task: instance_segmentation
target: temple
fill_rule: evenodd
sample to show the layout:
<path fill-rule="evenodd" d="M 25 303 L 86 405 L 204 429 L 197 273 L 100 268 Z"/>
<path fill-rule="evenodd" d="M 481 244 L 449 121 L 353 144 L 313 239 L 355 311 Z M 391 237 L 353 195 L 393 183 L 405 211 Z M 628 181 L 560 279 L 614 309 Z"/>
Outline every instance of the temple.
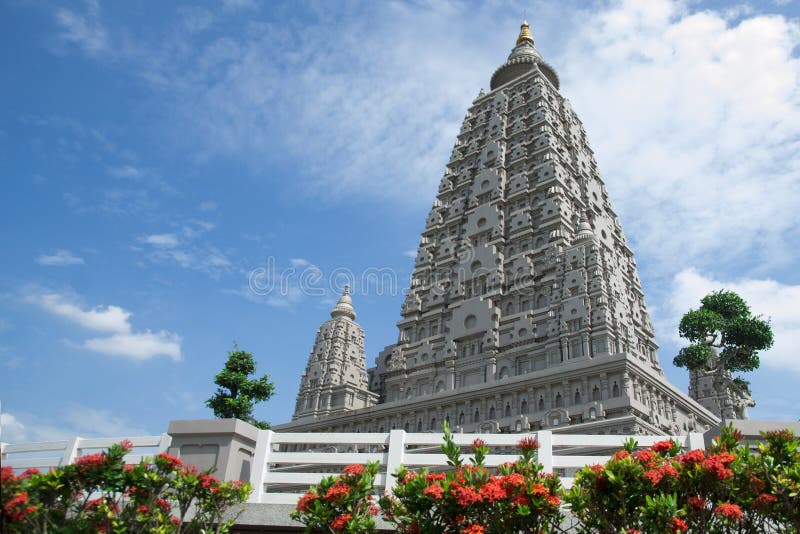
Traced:
<path fill-rule="evenodd" d="M 293 421 L 275 428 L 282 431 L 383 432 L 394 428 L 415 432 L 440 430 L 443 421 L 464 432 L 523 432 L 540 429 L 581 434 L 679 434 L 702 432 L 720 422 L 716 415 L 669 383 L 660 367 L 652 321 L 648 315 L 633 253 L 611 205 L 583 126 L 567 100 L 561 95 L 558 75 L 537 50 L 526 21 L 507 60 L 491 75 L 490 92 L 481 92 L 467 112 L 421 236 L 409 291 L 402 306 L 397 342 L 379 353 L 375 367 L 366 370 L 363 337 L 347 290 L 319 332 L 303 376 Z"/>

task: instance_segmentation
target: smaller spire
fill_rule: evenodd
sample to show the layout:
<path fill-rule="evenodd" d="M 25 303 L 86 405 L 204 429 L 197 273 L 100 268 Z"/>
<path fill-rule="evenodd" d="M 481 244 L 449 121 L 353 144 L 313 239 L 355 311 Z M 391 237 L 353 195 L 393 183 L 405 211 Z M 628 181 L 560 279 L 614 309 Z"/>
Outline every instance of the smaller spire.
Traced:
<path fill-rule="evenodd" d="M 530 26 L 526 20 L 523 21 L 520 27 L 520 33 L 516 42 L 517 47 L 518 46 L 526 42 L 527 42 L 531 45 L 534 45 L 534 40 L 530 30 Z"/>
<path fill-rule="evenodd" d="M 352 300 L 350 296 L 350 289 L 349 285 L 345 285 L 344 291 L 337 304 L 336 304 L 331 312 L 331 317 L 334 318 L 342 316 L 347 317 L 354 321 L 356 317 L 356 313 L 352 304 Z"/>

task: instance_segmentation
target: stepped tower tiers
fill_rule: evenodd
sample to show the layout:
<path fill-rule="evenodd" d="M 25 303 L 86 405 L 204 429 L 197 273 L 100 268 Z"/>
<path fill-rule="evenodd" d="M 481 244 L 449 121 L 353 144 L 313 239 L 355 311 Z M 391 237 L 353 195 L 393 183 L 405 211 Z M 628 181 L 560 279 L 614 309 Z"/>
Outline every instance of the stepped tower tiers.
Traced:
<path fill-rule="evenodd" d="M 318 330 L 315 342 L 305 370 L 302 376 L 293 419 L 311 416 L 316 417 L 343 413 L 373 405 L 378 401 L 378 395 L 369 391 L 366 378 L 366 359 L 364 349 L 364 332 L 360 325 L 355 322 L 356 315 L 347 285 L 342 296 L 331 312 L 331 319 L 323 323 Z"/>
<path fill-rule="evenodd" d="M 286 430 L 383 431 L 398 427 L 413 431 L 437 431 L 446 419 L 453 427 L 470 432 L 514 432 L 546 428 L 569 433 L 677 433 L 700 431 L 719 422 L 718 417 L 668 383 L 659 365 L 652 322 L 647 312 L 635 262 L 598 171 L 584 128 L 567 100 L 559 94 L 559 78 L 537 50 L 527 22 L 523 26 L 508 60 L 493 73 L 488 94 L 482 91 L 468 111 L 423 230 L 410 287 L 402 307 L 398 341 L 381 352 L 369 374 L 369 389 L 381 396 L 377 406 L 322 419 L 300 419 L 278 428 Z M 311 395 L 308 365 L 301 396 Z"/>

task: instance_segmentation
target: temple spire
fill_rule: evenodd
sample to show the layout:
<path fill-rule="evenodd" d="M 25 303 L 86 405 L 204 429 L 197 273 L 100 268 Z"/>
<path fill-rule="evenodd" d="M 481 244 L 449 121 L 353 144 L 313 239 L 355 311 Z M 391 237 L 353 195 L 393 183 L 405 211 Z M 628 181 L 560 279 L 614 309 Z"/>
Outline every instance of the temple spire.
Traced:
<path fill-rule="evenodd" d="M 530 45 L 534 45 L 534 40 L 530 30 L 530 26 L 526 20 L 523 21 L 520 27 L 520 33 L 516 42 L 517 47 L 527 41 Z"/>
<path fill-rule="evenodd" d="M 347 317 L 354 321 L 356 317 L 356 313 L 352 305 L 352 300 L 350 296 L 350 289 L 349 285 L 346 285 L 343 293 L 338 302 L 331 312 L 331 317 L 334 318 L 341 316 Z"/>

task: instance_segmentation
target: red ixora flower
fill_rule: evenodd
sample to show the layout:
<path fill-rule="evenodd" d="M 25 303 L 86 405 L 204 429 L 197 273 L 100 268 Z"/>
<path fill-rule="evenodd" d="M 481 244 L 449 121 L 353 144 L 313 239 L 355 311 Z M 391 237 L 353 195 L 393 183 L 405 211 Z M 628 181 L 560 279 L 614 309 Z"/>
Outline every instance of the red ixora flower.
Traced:
<path fill-rule="evenodd" d="M 22 521 L 25 517 L 27 515 L 38 509 L 38 506 L 28 504 L 29 497 L 27 491 L 19 492 L 15 496 L 5 503 L 2 510 L 4 515 L 13 521 Z"/>
<path fill-rule="evenodd" d="M 643 449 L 635 453 L 635 457 L 637 461 L 648 467 L 652 467 L 658 460 L 652 450 L 647 449 Z"/>
<path fill-rule="evenodd" d="M 74 464 L 80 466 L 88 468 L 89 467 L 97 467 L 102 466 L 105 460 L 106 456 L 105 452 L 100 452 L 102 453 L 97 453 L 85 455 L 79 457 L 75 460 Z"/>
<path fill-rule="evenodd" d="M 353 517 L 351 514 L 342 514 L 334 519 L 330 524 L 330 528 L 335 531 L 340 532 L 344 530 L 347 524 Z"/>
<path fill-rule="evenodd" d="M 672 517 L 669 524 L 670 532 L 674 534 L 685 532 L 688 528 L 688 524 L 682 519 L 677 517 Z"/>
<path fill-rule="evenodd" d="M 472 444 L 473 449 L 474 448 L 482 447 L 486 444 L 485 443 L 481 438 L 475 438 Z"/>
<path fill-rule="evenodd" d="M 423 489 L 423 494 L 435 500 L 441 499 L 443 495 L 443 489 L 440 485 L 433 484 Z"/>
<path fill-rule="evenodd" d="M 547 502 L 550 506 L 556 507 L 560 505 L 560 498 L 556 495 L 550 495 L 546 498 Z"/>
<path fill-rule="evenodd" d="M 492 477 L 489 481 L 480 488 L 479 492 L 486 501 L 491 503 L 503 499 L 507 497 L 507 492 L 498 478 Z"/>
<path fill-rule="evenodd" d="M 463 530 L 463 534 L 484 534 L 485 530 L 486 529 L 482 526 L 477 524 L 472 524 L 468 526 Z"/>
<path fill-rule="evenodd" d="M 690 507 L 695 510 L 700 510 L 704 508 L 706 504 L 705 499 L 695 496 L 691 496 L 693 497 L 689 497 L 688 502 Z"/>
<path fill-rule="evenodd" d="M 358 476 L 362 475 L 365 469 L 364 465 L 359 464 L 347 465 L 343 470 L 343 473 L 347 475 Z"/>
<path fill-rule="evenodd" d="M 350 491 L 349 486 L 344 483 L 340 481 L 336 481 L 328 490 L 325 496 L 325 500 L 330 501 L 335 501 L 345 497 L 349 495 Z"/>
<path fill-rule="evenodd" d="M 661 470 L 654 469 L 646 471 L 642 476 L 649 481 L 654 486 L 660 482 L 664 475 L 659 471 Z"/>
<path fill-rule="evenodd" d="M 429 484 L 435 481 L 443 481 L 447 478 L 445 473 L 431 473 L 426 476 L 426 480 Z"/>
<path fill-rule="evenodd" d="M 303 512 L 309 509 L 312 502 L 318 498 L 318 495 L 310 492 L 305 493 L 299 500 L 296 509 L 299 512 Z"/>
<path fill-rule="evenodd" d="M 134 448 L 134 444 L 128 439 L 123 439 L 119 444 L 119 445 L 123 450 L 128 451 L 132 450 Z"/>
<path fill-rule="evenodd" d="M 178 458 L 174 456 L 167 453 L 161 452 L 156 457 L 161 459 L 165 461 L 168 467 L 170 468 L 183 466 L 183 462 Z"/>
<path fill-rule="evenodd" d="M 768 506 L 774 503 L 778 500 L 776 496 L 765 493 L 761 493 L 755 500 L 753 504 L 754 507 L 763 507 Z"/>
<path fill-rule="evenodd" d="M 169 502 L 163 499 L 160 498 L 156 500 L 156 504 L 161 510 L 165 512 L 169 512 L 171 510 L 171 506 Z"/>
<path fill-rule="evenodd" d="M 662 453 L 670 451 L 673 448 L 674 444 L 671 440 L 663 440 L 665 441 L 660 441 L 654 444 L 651 448 L 654 452 L 658 453 Z"/>
<path fill-rule="evenodd" d="M 613 459 L 617 461 L 627 458 L 631 456 L 629 452 L 628 451 L 623 449 L 619 451 L 613 455 Z"/>
<path fill-rule="evenodd" d="M 471 488 L 458 485 L 459 486 L 451 486 L 451 492 L 456 498 L 459 505 L 464 506 L 468 506 L 474 503 L 482 501 L 482 496 Z"/>
<path fill-rule="evenodd" d="M 528 436 L 523 438 L 518 442 L 517 446 L 521 451 L 526 452 L 540 449 L 540 444 L 536 438 Z"/>
<path fill-rule="evenodd" d="M 203 488 L 209 488 L 214 486 L 219 483 L 218 479 L 208 474 L 204 473 L 199 476 L 199 480 Z"/>
<path fill-rule="evenodd" d="M 704 461 L 705 457 L 705 453 L 702 449 L 697 449 L 688 452 L 675 458 L 682 464 L 695 464 Z"/>
<path fill-rule="evenodd" d="M 743 516 L 742 512 L 739 506 L 735 504 L 725 503 L 719 505 L 714 509 L 713 513 L 724 517 L 730 519 L 740 522 Z"/>

